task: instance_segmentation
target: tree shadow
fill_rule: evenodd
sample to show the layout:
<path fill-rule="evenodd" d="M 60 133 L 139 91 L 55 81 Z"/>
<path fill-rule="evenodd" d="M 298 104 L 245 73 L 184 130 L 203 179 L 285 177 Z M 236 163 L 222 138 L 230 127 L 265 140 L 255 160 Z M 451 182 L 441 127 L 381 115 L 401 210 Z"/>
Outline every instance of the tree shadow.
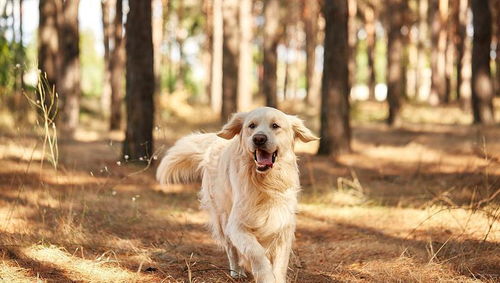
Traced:
<path fill-rule="evenodd" d="M 399 258 L 404 255 L 410 257 L 419 264 L 423 266 L 432 261 L 444 264 L 466 277 L 496 280 L 500 280 L 500 263 L 497 256 L 500 252 L 500 244 L 496 242 L 467 239 L 461 240 L 444 231 L 428 229 L 423 232 L 430 241 L 418 240 L 415 234 L 405 237 L 401 237 L 390 235 L 374 228 L 361 226 L 341 221 L 329 221 L 310 213 L 301 213 L 307 218 L 325 223 L 327 227 L 319 228 L 298 227 L 297 231 L 301 244 L 298 249 L 303 253 L 307 252 L 314 253 L 308 243 L 323 243 L 330 249 L 334 250 L 347 241 L 351 245 L 352 251 L 347 257 L 340 252 L 332 252 L 328 259 L 330 264 L 336 264 L 340 266 L 339 273 L 350 264 L 362 263 L 379 260 L 386 261 Z M 383 278 L 371 278 L 376 281 L 383 280 Z M 429 253 L 429 249 L 433 250 L 435 254 Z M 354 244 L 357 240 L 362 244 Z M 313 265 L 318 263 L 308 263 Z M 377 247 L 385 247 L 382 249 Z"/>

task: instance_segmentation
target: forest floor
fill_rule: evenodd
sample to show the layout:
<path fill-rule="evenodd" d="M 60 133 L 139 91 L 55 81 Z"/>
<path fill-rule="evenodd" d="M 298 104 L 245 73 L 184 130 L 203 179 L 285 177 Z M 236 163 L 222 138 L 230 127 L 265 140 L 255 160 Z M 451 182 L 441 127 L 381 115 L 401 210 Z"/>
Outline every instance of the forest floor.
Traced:
<path fill-rule="evenodd" d="M 300 144 L 297 148 L 303 188 L 295 242 L 288 275 L 290 282 L 433 282 L 500 281 L 500 126 L 482 127 L 466 125 L 470 121 L 456 108 L 429 108 L 422 106 L 407 107 L 404 112 L 405 122 L 401 128 L 389 129 L 379 121 L 384 108 L 381 104 L 369 103 L 358 106 L 353 129 L 353 153 L 334 160 L 313 155 L 318 144 Z M 226 254 L 216 246 L 205 226 L 209 217 L 199 208 L 197 197 L 199 184 L 167 186 L 159 186 L 154 179 L 154 165 L 145 169 L 120 160 L 121 134 L 94 130 L 100 122 L 84 121 L 88 130 L 79 131 L 76 141 L 59 139 L 59 167 L 54 170 L 43 151 L 40 136 L 18 130 L 4 131 L 0 138 L 0 280 L 11 281 L 161 282 L 236 282 L 228 275 Z M 179 137 L 193 130 L 214 130 L 218 127 L 201 112 L 196 119 L 165 117 L 169 121 L 156 129 L 158 151 L 171 144 Z M 309 123 L 310 127 L 317 128 L 317 124 Z"/>

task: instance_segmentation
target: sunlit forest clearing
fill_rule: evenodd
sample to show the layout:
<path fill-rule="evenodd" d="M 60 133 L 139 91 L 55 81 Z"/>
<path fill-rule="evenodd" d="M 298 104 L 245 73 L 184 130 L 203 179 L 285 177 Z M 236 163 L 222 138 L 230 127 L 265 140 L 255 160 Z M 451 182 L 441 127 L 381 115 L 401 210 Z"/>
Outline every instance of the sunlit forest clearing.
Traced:
<path fill-rule="evenodd" d="M 432 112 L 456 112 L 443 124 L 440 115 L 432 117 L 427 107 L 409 106 L 405 115 L 408 125 L 400 129 L 391 129 L 366 117 L 377 117 L 384 107 L 380 102 L 360 105 L 361 116 L 355 120 L 353 147 L 354 153 L 344 156 L 335 163 L 313 154 L 317 145 L 298 144 L 302 189 L 298 225 L 289 274 L 291 282 L 372 281 L 496 281 L 500 264 L 498 189 L 500 182 L 500 130 L 496 127 L 475 127 L 459 124 L 465 118 L 458 109 L 433 108 Z M 154 181 L 152 171 L 123 162 L 120 157 L 120 137 L 96 129 L 98 121 L 91 121 L 76 135 L 82 137 L 71 141 L 59 140 L 61 158 L 57 172 L 47 161 L 42 165 L 41 139 L 32 134 L 14 130 L 0 139 L 1 226 L 2 258 L 0 275 L 4 280 L 107 281 L 234 281 L 226 271 L 224 253 L 215 246 L 206 229 L 207 215 L 199 209 L 197 198 L 198 184 L 161 186 Z M 155 132 L 159 144 L 169 146 L 179 137 L 193 130 L 216 130 L 218 125 L 205 119 L 191 119 L 187 127 L 183 117 L 176 117 L 163 124 Z M 427 124 L 412 122 L 426 120 Z"/>
<path fill-rule="evenodd" d="M 252 275 L 236 279 L 231 276 L 225 251 L 212 239 L 208 226 L 209 216 L 200 206 L 200 183 L 160 185 L 154 175 L 161 157 L 180 138 L 194 132 L 218 132 L 231 115 L 265 105 L 299 117 L 321 140 L 303 144 L 295 135 L 301 186 L 295 235 L 286 282 L 500 282 L 500 8 L 498 0 L 284 0 L 0 0 L 0 282 L 254 282 Z"/>

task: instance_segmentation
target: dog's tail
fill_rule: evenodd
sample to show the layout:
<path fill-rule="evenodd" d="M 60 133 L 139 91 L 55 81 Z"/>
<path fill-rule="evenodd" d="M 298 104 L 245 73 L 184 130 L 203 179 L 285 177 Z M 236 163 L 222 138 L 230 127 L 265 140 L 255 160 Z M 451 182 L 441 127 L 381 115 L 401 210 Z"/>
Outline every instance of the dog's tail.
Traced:
<path fill-rule="evenodd" d="M 162 159 L 156 171 L 156 179 L 162 184 L 168 184 L 193 181 L 201 177 L 202 169 L 201 164 L 209 146 L 218 138 L 215 134 L 193 134 L 182 138 L 175 143 L 173 147 L 170 148 Z"/>

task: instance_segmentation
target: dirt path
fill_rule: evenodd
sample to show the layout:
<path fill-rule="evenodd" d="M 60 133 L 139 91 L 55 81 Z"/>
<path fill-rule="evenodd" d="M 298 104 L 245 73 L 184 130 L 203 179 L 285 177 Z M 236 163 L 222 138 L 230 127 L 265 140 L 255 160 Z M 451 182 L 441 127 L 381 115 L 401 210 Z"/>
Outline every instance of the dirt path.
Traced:
<path fill-rule="evenodd" d="M 354 132 L 354 153 L 335 161 L 314 156 L 315 145 L 298 145 L 303 186 L 294 253 L 288 274 L 291 282 L 371 282 L 500 281 L 500 235 L 499 210 L 500 196 L 494 195 L 500 188 L 500 129 L 446 126 L 408 126 L 403 129 L 391 130 L 379 125 L 358 126 Z M 42 153 L 35 146 L 38 140 L 34 137 L 2 136 L 0 140 L 0 278 L 9 281 L 34 281 L 38 278 L 46 281 L 167 282 L 234 282 L 228 275 L 225 254 L 214 245 L 205 226 L 208 217 L 197 207 L 197 185 L 160 186 L 155 183 L 152 168 L 147 170 L 119 161 L 120 144 L 106 139 L 60 143 L 61 161 L 59 170 L 55 172 L 46 161 L 41 168 Z M 174 140 L 173 136 L 164 141 L 167 145 Z"/>

